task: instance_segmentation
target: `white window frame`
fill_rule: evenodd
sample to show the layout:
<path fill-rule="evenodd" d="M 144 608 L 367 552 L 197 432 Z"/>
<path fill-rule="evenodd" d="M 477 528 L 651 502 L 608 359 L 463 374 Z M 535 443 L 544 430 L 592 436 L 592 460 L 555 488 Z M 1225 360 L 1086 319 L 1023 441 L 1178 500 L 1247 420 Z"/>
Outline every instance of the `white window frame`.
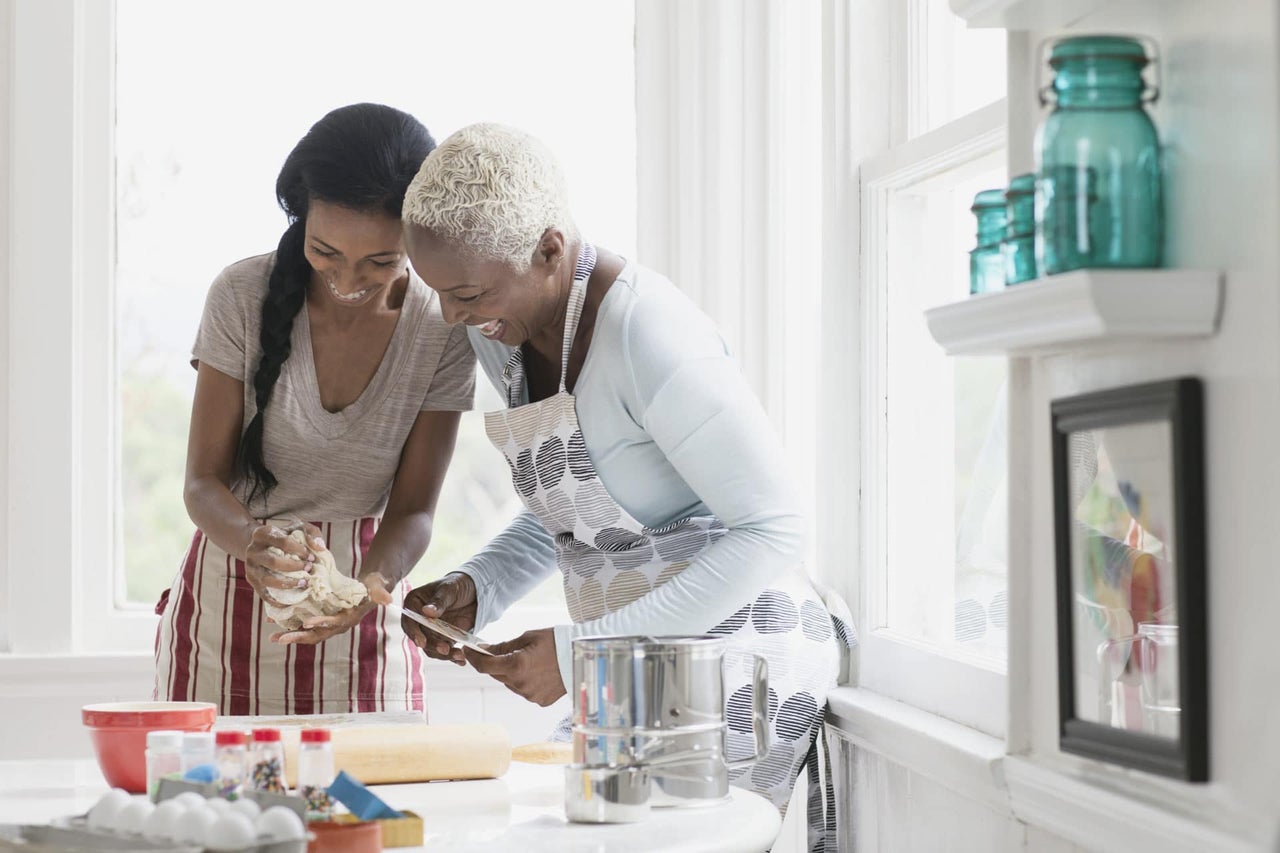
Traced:
<path fill-rule="evenodd" d="M 826 403 L 822 410 L 823 429 L 835 439 L 843 427 L 859 445 L 848 461 L 857 489 L 832 481 L 822 491 L 831 508 L 824 516 L 823 552 L 828 563 L 851 544 L 857 557 L 845 583 L 860 630 L 859 686 L 997 737 L 1004 737 L 1007 719 L 1007 674 L 988 659 L 955 648 L 927 643 L 887 627 L 886 288 L 888 287 L 888 202 L 895 191 L 1001 149 L 1006 143 L 1007 103 L 1001 100 L 921 134 L 929 116 L 923 94 L 910 84 L 910 63 L 926 57 L 927 15 L 922 2 L 885 1 L 860 8 L 856 19 L 846 0 L 831 0 L 827 12 L 833 33 L 827 44 L 827 74 L 839 82 L 830 88 L 826 122 L 833 146 L 826 156 L 830 187 L 843 179 L 852 187 L 847 192 L 828 192 L 824 214 L 827 224 L 824 355 L 829 360 L 851 359 L 857 365 L 851 399 Z M 858 520 L 858 542 L 829 528 L 839 518 Z M 849 333 L 839 319 L 855 318 L 859 334 L 856 350 L 838 338 Z M 832 240 L 841 231 L 859 235 L 856 256 Z"/>
<path fill-rule="evenodd" d="M 5 558 L 0 564 L 0 652 L 21 655 L 152 655 L 158 619 L 149 605 L 125 602 L 119 458 L 115 302 L 114 0 L 0 0 L 0 14 L 9 16 L 0 34 L 11 57 L 7 207 L 10 260 L 0 305 L 8 320 L 0 330 L 8 339 L 8 407 L 2 415 L 8 435 L 0 481 L 8 499 L 0 530 Z M 499 622 L 503 636 L 546 625 L 561 618 L 555 607 L 513 607 Z"/>
<path fill-rule="evenodd" d="M 8 651 L 33 654 L 93 654 L 150 650 L 157 618 L 144 608 L 117 608 L 120 544 L 115 533 L 120 492 L 114 450 L 119 445 L 115 397 L 113 270 L 114 265 L 113 32 L 114 3 L 88 0 L 9 0 L 11 59 L 9 233 L 11 246 L 8 285 L 9 386 L 6 557 Z"/>
<path fill-rule="evenodd" d="M 987 659 L 956 648 L 929 644 L 888 627 L 887 608 L 890 562 L 887 545 L 888 446 L 887 423 L 889 400 L 884 367 L 887 361 L 886 310 L 889 279 L 888 208 L 894 192 L 1002 149 L 1005 143 L 1005 102 L 999 101 L 864 161 L 861 172 L 863 333 L 862 452 L 861 528 L 863 532 L 861 622 L 864 627 L 861 675 L 863 686 L 998 736 L 1003 734 L 1006 714 L 1006 681 L 1004 667 L 993 668 Z"/>

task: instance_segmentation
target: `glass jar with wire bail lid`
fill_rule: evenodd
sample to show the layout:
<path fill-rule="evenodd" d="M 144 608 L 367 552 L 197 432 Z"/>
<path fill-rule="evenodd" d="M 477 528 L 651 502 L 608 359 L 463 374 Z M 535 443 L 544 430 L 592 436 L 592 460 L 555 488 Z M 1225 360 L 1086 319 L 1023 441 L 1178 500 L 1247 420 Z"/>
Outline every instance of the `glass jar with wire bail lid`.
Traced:
<path fill-rule="evenodd" d="M 1163 244 L 1163 203 L 1161 153 L 1156 128 L 1145 106 L 1158 98 L 1159 82 L 1148 84 L 1142 73 L 1149 64 L 1159 70 L 1154 42 L 1129 36 L 1096 35 L 1066 38 L 1054 41 L 1048 62 L 1054 72 L 1052 85 L 1041 90 L 1041 103 L 1054 106 L 1039 127 L 1035 141 L 1036 173 L 1036 252 L 1041 274 L 1050 275 L 1078 268 L 1149 268 L 1161 265 Z"/>
<path fill-rule="evenodd" d="M 1037 266 L 1035 254 L 1035 211 L 1034 206 L 1035 176 L 1032 172 L 1014 177 L 1005 193 L 1007 216 L 1006 233 L 1001 245 L 1004 264 L 1004 273 L 1006 286 L 1033 280 L 1037 277 Z"/>
<path fill-rule="evenodd" d="M 1003 189 L 989 189 L 977 193 L 970 209 L 977 219 L 976 247 L 970 252 L 970 295 L 997 291 L 1005 286 L 1004 264 L 1001 252 L 1001 242 L 1004 237 L 1006 222 L 1006 207 Z"/>

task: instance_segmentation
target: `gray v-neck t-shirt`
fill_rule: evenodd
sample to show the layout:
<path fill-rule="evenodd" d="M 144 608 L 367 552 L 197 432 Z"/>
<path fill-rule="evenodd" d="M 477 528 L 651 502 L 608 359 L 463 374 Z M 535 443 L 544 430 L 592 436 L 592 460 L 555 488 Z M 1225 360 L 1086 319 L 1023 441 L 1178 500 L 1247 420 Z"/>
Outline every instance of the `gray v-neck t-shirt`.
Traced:
<path fill-rule="evenodd" d="M 397 324 L 379 368 L 357 400 L 337 413 L 322 408 L 316 376 L 308 315 L 305 305 L 293 321 L 291 354 L 283 366 L 264 416 L 264 461 L 280 483 L 265 500 L 260 497 L 245 505 L 257 519 L 290 515 L 310 521 L 340 521 L 382 516 L 405 443 L 419 411 L 467 411 L 473 405 L 475 360 L 464 326 L 450 326 L 444 321 L 437 297 L 410 268 L 409 283 Z M 261 357 L 260 335 L 261 309 L 275 257 L 274 252 L 242 260 L 222 270 L 210 289 L 193 349 L 193 365 L 202 362 L 244 383 L 244 426 L 257 413 L 252 381 Z M 231 490 L 244 503 L 248 485 L 239 475 Z"/>

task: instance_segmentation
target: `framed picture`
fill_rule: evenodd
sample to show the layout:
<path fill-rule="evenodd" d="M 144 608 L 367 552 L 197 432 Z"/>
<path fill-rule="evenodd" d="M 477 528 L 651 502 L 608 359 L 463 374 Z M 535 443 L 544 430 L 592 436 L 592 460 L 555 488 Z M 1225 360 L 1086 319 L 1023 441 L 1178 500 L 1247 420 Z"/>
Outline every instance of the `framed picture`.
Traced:
<path fill-rule="evenodd" d="M 1051 406 L 1055 522 L 1060 746 L 1063 751 L 1196 782 L 1208 779 L 1207 660 L 1202 392 L 1199 379 L 1185 378 L 1054 400 Z"/>

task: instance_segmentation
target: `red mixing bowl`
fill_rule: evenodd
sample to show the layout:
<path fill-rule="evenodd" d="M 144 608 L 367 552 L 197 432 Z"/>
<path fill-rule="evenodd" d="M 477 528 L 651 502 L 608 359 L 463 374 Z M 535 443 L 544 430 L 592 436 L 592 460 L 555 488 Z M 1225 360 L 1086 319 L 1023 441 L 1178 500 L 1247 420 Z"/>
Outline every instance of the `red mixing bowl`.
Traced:
<path fill-rule="evenodd" d="M 145 793 L 146 785 L 145 753 L 147 732 L 160 730 L 210 731 L 216 717 L 217 706 L 211 703 L 191 702 L 124 702 L 87 705 L 82 708 L 82 722 L 88 729 L 98 763 L 108 784 L 133 793 Z"/>

